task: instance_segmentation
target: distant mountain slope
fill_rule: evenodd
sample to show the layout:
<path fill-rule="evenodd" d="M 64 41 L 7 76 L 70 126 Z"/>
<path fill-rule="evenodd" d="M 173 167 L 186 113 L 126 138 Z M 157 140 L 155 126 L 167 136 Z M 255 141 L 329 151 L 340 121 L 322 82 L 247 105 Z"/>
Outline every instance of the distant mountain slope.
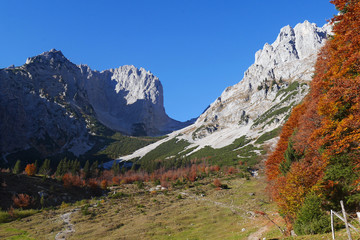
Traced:
<path fill-rule="evenodd" d="M 82 154 L 91 148 L 94 143 L 88 138 L 92 135 L 98 135 L 110 130 L 118 131 L 129 135 L 154 136 L 168 133 L 186 126 L 191 123 L 182 123 L 168 117 L 163 106 L 163 90 L 159 79 L 150 72 L 142 68 L 139 69 L 133 66 L 125 66 L 100 72 L 91 70 L 87 65 L 76 65 L 72 63 L 59 51 L 54 49 L 34 57 L 29 58 L 23 66 L 0 69 L 0 153 L 5 154 L 25 149 L 34 148 L 45 156 L 67 150 L 77 155 Z"/>
<path fill-rule="evenodd" d="M 187 141 L 189 145 L 175 157 L 180 157 L 183 153 L 187 156 L 196 156 L 196 152 L 204 148 L 222 149 L 243 136 L 247 139 L 247 143 L 253 147 L 252 154 L 260 155 L 260 149 L 273 148 L 277 140 L 279 129 L 289 116 L 292 108 L 300 102 L 308 92 L 308 83 L 311 81 L 318 50 L 322 47 L 331 31 L 331 27 L 327 25 L 319 27 L 306 21 L 297 25 L 293 28 L 289 26 L 282 28 L 275 42 L 271 44 L 266 43 L 263 49 L 258 51 L 255 55 L 255 63 L 245 72 L 244 77 L 239 83 L 226 89 L 222 94 L 198 119 L 195 123 L 170 135 L 169 138 L 140 150 L 129 156 L 120 158 L 126 160 L 136 157 L 142 157 L 161 143 L 176 137 L 177 139 Z M 241 153 L 231 156 L 242 160 Z"/>

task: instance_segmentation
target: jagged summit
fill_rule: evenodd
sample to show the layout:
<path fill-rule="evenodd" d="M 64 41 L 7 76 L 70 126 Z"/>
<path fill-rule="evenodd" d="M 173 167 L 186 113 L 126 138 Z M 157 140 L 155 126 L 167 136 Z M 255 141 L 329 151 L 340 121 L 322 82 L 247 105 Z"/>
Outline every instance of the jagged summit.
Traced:
<path fill-rule="evenodd" d="M 49 62 L 53 63 L 55 62 L 60 63 L 69 62 L 69 61 L 63 54 L 60 50 L 52 49 L 49 51 L 43 52 L 42 54 L 32 57 L 31 57 L 27 59 L 25 64 L 29 64 L 37 62 L 43 63 L 47 63 Z"/>
<path fill-rule="evenodd" d="M 208 135 L 209 139 L 214 132 L 228 131 L 225 129 L 232 129 L 234 137 L 239 134 L 255 137 L 261 132 L 266 132 L 278 127 L 284 122 L 292 107 L 300 101 L 306 94 L 308 89 L 306 82 L 311 81 L 318 50 L 323 46 L 327 38 L 327 35 L 331 33 L 329 26 L 319 27 L 315 24 L 306 21 L 298 24 L 293 28 L 288 26 L 283 27 L 276 39 L 271 45 L 266 43 L 263 48 L 255 53 L 255 63 L 247 69 L 242 80 L 237 84 L 226 89 L 222 94 L 218 100 L 211 104 L 210 108 L 203 114 L 198 119 L 195 125 L 197 129 L 202 126 L 216 126 L 216 131 L 200 131 L 200 134 L 195 134 L 195 140 L 197 139 L 204 144 Z M 212 145 L 215 147 L 226 145 L 232 139 L 229 135 L 225 141 L 219 141 Z M 295 87 L 293 92 L 285 91 L 290 85 Z M 270 119 L 266 119 L 264 114 L 271 115 Z M 291 92 L 291 96 L 286 95 Z"/>
<path fill-rule="evenodd" d="M 255 63 L 247 69 L 242 80 L 237 84 L 226 89 L 219 98 L 220 100 L 215 101 L 207 111 L 198 118 L 198 125 L 209 119 L 213 120 L 216 118 L 219 125 L 237 124 L 243 114 L 249 115 L 249 120 L 254 120 L 264 112 L 264 110 L 276 103 L 274 99 L 277 93 L 281 88 L 285 87 L 284 83 L 289 84 L 294 81 L 305 82 L 312 80 L 313 67 L 316 60 L 317 52 L 325 42 L 330 31 L 328 25 L 319 27 L 306 21 L 298 24 L 293 28 L 288 26 L 281 29 L 279 34 L 275 41 L 271 44 L 266 43 L 263 48 L 255 53 Z M 217 109 L 218 104 L 222 104 L 221 108 Z"/>
<path fill-rule="evenodd" d="M 60 50 L 52 49 L 37 56 L 28 58 L 24 66 L 0 69 L 0 121 L 2 125 L 0 132 L 0 153 L 12 152 L 16 149 L 35 148 L 45 154 L 67 150 L 79 155 L 90 149 L 93 144 L 88 136 L 96 134 L 95 127 L 102 124 L 109 129 L 121 132 L 130 135 L 148 135 L 152 136 L 163 135 L 191 124 L 189 122 L 183 123 L 170 118 L 166 113 L 163 104 L 163 89 L 160 80 L 148 70 L 129 65 L 100 72 L 91 70 L 88 65 L 75 65 L 66 58 Z M 52 147 L 43 147 L 44 141 Z"/>
<path fill-rule="evenodd" d="M 319 48 L 323 45 L 327 38 L 327 34 L 331 33 L 326 25 L 320 29 L 316 24 L 306 21 L 303 23 L 299 23 L 293 28 L 288 25 L 282 28 L 276 40 L 271 45 L 267 43 L 265 44 L 263 49 L 259 50 L 255 55 L 255 61 L 254 65 L 260 65 L 269 70 L 273 69 L 277 66 L 292 62 L 292 61 L 303 60 L 315 54 Z M 268 76 L 276 79 L 275 72 L 270 72 Z M 282 73 L 277 74 L 281 75 Z M 308 80 L 311 80 L 307 77 Z"/>

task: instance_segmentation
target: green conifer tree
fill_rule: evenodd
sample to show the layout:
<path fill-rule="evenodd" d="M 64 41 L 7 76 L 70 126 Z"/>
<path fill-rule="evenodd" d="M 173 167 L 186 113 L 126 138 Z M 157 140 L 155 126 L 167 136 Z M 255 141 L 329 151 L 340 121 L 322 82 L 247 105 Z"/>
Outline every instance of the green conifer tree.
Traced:
<path fill-rule="evenodd" d="M 89 178 L 90 176 L 90 164 L 88 159 L 85 164 L 83 169 L 85 177 L 85 178 Z"/>
<path fill-rule="evenodd" d="M 50 161 L 49 159 L 45 159 L 42 165 L 39 170 L 40 175 L 41 174 L 44 174 L 46 176 L 50 175 L 51 172 Z"/>
<path fill-rule="evenodd" d="M 64 174 L 64 159 L 62 159 L 59 163 L 56 170 L 56 175 L 59 176 L 63 176 Z"/>
<path fill-rule="evenodd" d="M 38 160 L 35 160 L 35 174 L 39 173 L 38 172 L 39 167 L 38 164 Z"/>
<path fill-rule="evenodd" d="M 15 174 L 19 174 L 22 170 L 21 162 L 22 161 L 18 160 L 17 161 L 15 164 L 14 168 L 13 169 L 13 173 Z"/>
<path fill-rule="evenodd" d="M 93 177 L 97 177 L 98 169 L 98 161 L 96 161 L 91 165 L 90 170 L 92 178 Z"/>
<path fill-rule="evenodd" d="M 112 166 L 112 170 L 114 175 L 118 175 L 120 172 L 120 166 L 116 161 L 115 159 Z"/>
<path fill-rule="evenodd" d="M 78 174 L 80 170 L 80 162 L 77 160 L 73 161 L 72 160 L 71 173 L 74 175 Z"/>

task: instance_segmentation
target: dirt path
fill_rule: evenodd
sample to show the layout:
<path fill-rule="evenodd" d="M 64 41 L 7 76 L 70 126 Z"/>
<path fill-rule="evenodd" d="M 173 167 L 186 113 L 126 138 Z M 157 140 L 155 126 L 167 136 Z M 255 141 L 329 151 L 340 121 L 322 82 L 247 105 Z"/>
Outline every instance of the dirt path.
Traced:
<path fill-rule="evenodd" d="M 56 234 L 55 239 L 56 240 L 58 240 L 67 239 L 70 234 L 76 231 L 75 230 L 74 224 L 70 223 L 70 218 L 71 214 L 79 210 L 79 208 L 76 208 L 71 211 L 61 215 L 61 218 L 64 223 L 64 227 L 60 232 Z"/>
<path fill-rule="evenodd" d="M 251 234 L 250 235 L 248 238 L 248 240 L 256 240 L 263 239 L 261 238 L 263 233 L 264 233 L 268 230 L 268 226 L 266 225 L 264 226 L 255 232 Z"/>

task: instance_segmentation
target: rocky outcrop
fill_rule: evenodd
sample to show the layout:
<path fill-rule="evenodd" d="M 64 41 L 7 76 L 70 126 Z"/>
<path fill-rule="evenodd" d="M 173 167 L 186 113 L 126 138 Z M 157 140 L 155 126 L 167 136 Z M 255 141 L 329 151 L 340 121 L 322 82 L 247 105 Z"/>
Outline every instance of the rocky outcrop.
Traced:
<path fill-rule="evenodd" d="M 150 72 L 142 68 L 139 69 L 133 66 L 125 66 L 100 72 L 91 70 L 87 65 L 76 65 L 72 63 L 59 51 L 54 49 L 34 57 L 28 58 L 25 64 L 19 67 L 11 67 L 0 70 L 0 153 L 12 152 L 28 148 L 34 148 L 45 155 L 65 150 L 71 151 L 77 155 L 84 153 L 93 145 L 89 135 L 99 134 L 99 129 L 107 128 L 130 135 L 162 135 L 181 128 L 189 124 L 176 121 L 168 117 L 163 106 L 163 90 L 159 79 Z M 98 127 L 102 125 L 106 127 Z"/>

